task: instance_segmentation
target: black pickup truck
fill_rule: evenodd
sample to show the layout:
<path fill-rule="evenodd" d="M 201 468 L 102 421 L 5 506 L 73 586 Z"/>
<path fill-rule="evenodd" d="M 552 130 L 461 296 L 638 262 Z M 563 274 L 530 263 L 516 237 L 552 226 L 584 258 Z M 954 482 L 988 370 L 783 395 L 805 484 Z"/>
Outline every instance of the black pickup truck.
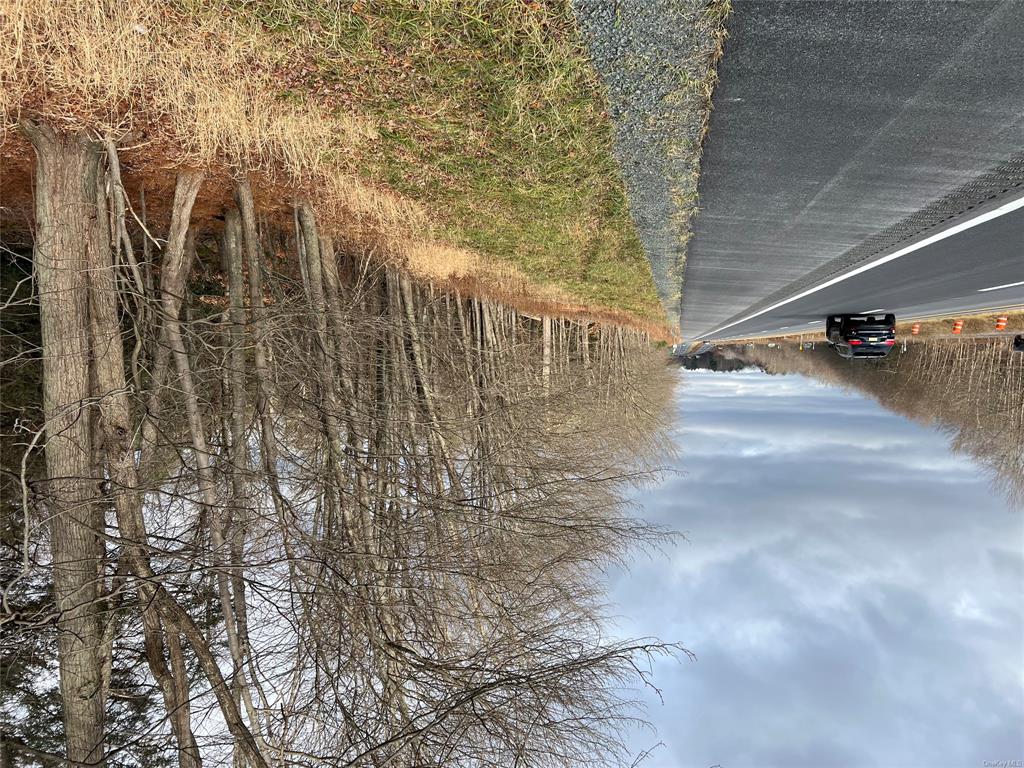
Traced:
<path fill-rule="evenodd" d="M 826 320 L 826 337 L 829 344 L 841 357 L 849 359 L 879 359 L 888 355 L 895 344 L 895 314 L 880 315 L 829 315 Z"/>

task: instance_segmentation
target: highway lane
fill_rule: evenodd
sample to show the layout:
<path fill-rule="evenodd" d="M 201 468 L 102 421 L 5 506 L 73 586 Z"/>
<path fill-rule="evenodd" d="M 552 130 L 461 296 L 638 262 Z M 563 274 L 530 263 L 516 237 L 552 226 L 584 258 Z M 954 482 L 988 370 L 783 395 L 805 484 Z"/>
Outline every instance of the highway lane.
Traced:
<path fill-rule="evenodd" d="M 790 334 L 823 330 L 826 314 L 895 313 L 899 319 L 914 319 L 959 312 L 1024 308 L 1024 193 L 992 201 L 894 247 L 862 265 L 852 267 L 831 278 L 760 310 L 752 311 L 697 336 L 691 340 L 725 340 L 763 335 Z"/>
<path fill-rule="evenodd" d="M 690 340 L 818 284 L 854 266 L 866 263 L 992 198 L 1024 192 L 1024 51 L 1019 34 L 1024 25 L 1024 1 L 1004 0 L 952 3 L 941 0 L 914 2 L 735 0 L 701 166 L 699 201 L 683 274 L 681 334 Z M 936 303 L 926 295 L 900 303 L 906 307 Z M 942 305 L 949 298 L 945 292 L 935 300 Z"/>

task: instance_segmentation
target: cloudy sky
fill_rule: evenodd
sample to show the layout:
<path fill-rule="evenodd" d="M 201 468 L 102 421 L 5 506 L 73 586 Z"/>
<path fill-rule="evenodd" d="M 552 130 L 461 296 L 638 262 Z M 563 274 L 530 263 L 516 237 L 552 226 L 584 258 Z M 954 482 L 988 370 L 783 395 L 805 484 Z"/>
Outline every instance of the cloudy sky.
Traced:
<path fill-rule="evenodd" d="M 665 703 L 648 694 L 649 716 L 659 733 L 634 733 L 634 752 L 664 742 L 643 765 L 706 768 L 829 766 L 904 768 L 981 767 L 1024 757 L 1024 511 L 1011 509 L 970 459 L 951 455 L 945 436 L 888 412 L 875 402 L 798 376 L 768 376 L 756 371 L 723 374 L 686 371 L 677 398 L 678 474 L 637 496 L 645 516 L 686 532 L 688 540 L 659 558 L 640 557 L 628 573 L 614 574 L 612 595 L 621 633 L 681 641 L 698 660 L 658 662 L 654 671 Z"/>

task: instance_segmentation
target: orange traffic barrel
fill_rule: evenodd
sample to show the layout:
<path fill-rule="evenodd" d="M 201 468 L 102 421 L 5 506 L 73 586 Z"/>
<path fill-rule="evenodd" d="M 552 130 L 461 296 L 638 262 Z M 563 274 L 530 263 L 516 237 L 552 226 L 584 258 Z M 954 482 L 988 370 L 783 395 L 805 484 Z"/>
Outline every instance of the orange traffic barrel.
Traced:
<path fill-rule="evenodd" d="M 1008 320 L 1007 316 L 1001 316 L 997 318 L 995 326 L 995 330 L 1000 331 L 1005 330 Z"/>
<path fill-rule="evenodd" d="M 911 335 L 917 335 L 920 333 L 921 325 L 920 323 L 913 323 L 911 330 Z"/>
<path fill-rule="evenodd" d="M 952 333 L 958 335 L 961 333 L 964 322 L 963 320 L 955 320 L 952 327 Z"/>

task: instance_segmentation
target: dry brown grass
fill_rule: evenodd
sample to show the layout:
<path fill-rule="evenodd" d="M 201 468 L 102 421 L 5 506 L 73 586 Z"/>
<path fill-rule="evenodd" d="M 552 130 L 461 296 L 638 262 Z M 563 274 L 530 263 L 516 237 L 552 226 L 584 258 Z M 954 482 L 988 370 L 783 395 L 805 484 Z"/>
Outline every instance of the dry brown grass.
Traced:
<path fill-rule="evenodd" d="M 276 206 L 284 212 L 295 197 L 310 198 L 325 229 L 359 249 L 407 266 L 417 274 L 436 281 L 472 280 L 508 297 L 527 296 L 563 307 L 578 304 L 563 290 L 539 286 L 513 265 L 466 248 L 450 246 L 425 205 L 366 175 L 365 161 L 382 147 L 376 118 L 359 112 L 359 97 L 340 102 L 297 93 L 293 86 L 310 76 L 309 54 L 249 18 L 215 3 L 135 0 L 0 0 L 0 160 L 3 164 L 4 205 L 26 220 L 31 201 L 15 200 L 14 188 L 26 197 L 30 188 L 30 150 L 17 134 L 18 120 L 33 118 L 114 137 L 125 149 L 127 183 L 141 186 L 167 188 L 168 170 L 189 165 L 208 169 L 207 205 L 197 204 L 197 215 L 214 215 L 230 194 L 226 179 L 240 168 L 250 169 L 262 186 L 281 194 Z"/>
<path fill-rule="evenodd" d="M 259 168 L 268 165 L 298 177 L 337 171 L 357 144 L 375 138 L 375 126 L 357 115 L 326 115 L 312 107 L 289 104 L 274 97 L 274 47 L 249 28 L 231 23 L 231 17 L 177 13 L 164 4 L 121 0 L 4 0 L 0 21 L 0 109 L 8 128 L 24 112 L 72 126 L 81 125 L 119 136 L 156 129 L 175 142 L 181 163 L 202 166 L 223 162 Z"/>
<path fill-rule="evenodd" d="M 484 296 L 518 308 L 525 313 L 539 316 L 547 314 L 574 319 L 587 319 L 596 323 L 634 328 L 646 332 L 652 340 L 673 343 L 677 337 L 663 324 L 644 320 L 629 313 L 608 308 L 589 306 L 555 286 L 535 284 L 515 265 L 482 258 L 475 252 L 434 242 L 409 241 L 398 245 L 397 251 L 401 254 L 401 264 L 417 277 L 442 287 L 473 295 Z"/>
<path fill-rule="evenodd" d="M 373 122 L 355 114 L 329 114 L 312 104 L 293 104 L 279 98 L 274 76 L 281 54 L 268 37 L 232 21 L 231 16 L 175 12 L 167 4 L 120 0 L 5 0 L 0 11 L 0 118 L 5 135 L 24 117 L 41 118 L 73 129 L 88 128 L 139 148 L 149 145 L 161 156 L 171 155 L 178 166 L 246 168 L 282 176 L 295 188 L 316 187 L 316 202 L 326 213 L 371 218 L 384 230 L 422 225 L 423 214 L 410 202 L 361 182 L 353 172 L 353 156 L 362 145 L 373 142 L 377 135 Z"/>

